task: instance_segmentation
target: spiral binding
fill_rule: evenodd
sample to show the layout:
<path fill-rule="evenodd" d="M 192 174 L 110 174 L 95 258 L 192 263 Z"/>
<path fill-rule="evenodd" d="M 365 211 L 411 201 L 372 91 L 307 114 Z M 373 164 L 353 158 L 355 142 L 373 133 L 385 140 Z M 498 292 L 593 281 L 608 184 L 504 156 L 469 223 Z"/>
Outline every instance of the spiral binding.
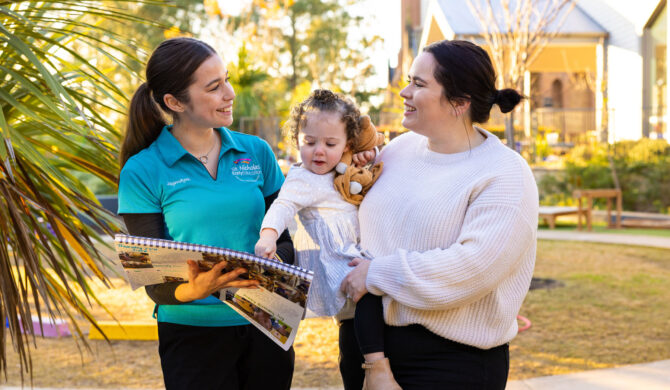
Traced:
<path fill-rule="evenodd" d="M 254 262 L 278 270 L 307 279 L 311 281 L 313 277 L 313 272 L 300 267 L 257 256 L 249 253 L 216 247 L 168 240 L 118 234 L 115 237 L 115 241 L 127 245 L 134 245 L 154 247 L 177 250 L 197 252 L 234 257 L 241 260 Z"/>

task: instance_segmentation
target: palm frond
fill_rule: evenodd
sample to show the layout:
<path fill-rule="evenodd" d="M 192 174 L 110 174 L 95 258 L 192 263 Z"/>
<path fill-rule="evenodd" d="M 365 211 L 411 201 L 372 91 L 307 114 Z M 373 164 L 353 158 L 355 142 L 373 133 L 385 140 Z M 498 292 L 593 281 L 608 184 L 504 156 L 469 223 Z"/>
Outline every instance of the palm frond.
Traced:
<path fill-rule="evenodd" d="M 8 338 L 20 358 L 22 381 L 24 373 L 31 373 L 30 340 L 35 340 L 31 314 L 49 317 L 63 316 L 70 319 L 76 334 L 87 344 L 77 321 L 83 319 L 98 327 L 88 308 L 91 302 L 98 302 L 87 281 L 92 277 L 108 283 L 106 272 L 112 268 L 96 246 L 104 243 L 103 237 L 120 229 L 120 221 L 100 205 L 94 195 L 74 173 L 79 172 L 94 176 L 113 187 L 117 184 L 117 163 L 120 132 L 109 116 L 118 117 L 124 114 L 127 98 L 113 77 L 91 60 L 99 57 L 111 63 L 128 79 L 136 79 L 146 52 L 141 43 L 125 35 L 123 28 L 110 29 L 110 22 L 122 27 L 138 24 L 157 24 L 129 11 L 126 6 L 133 4 L 167 5 L 162 1 L 145 0 L 137 1 L 51 1 L 0 1 L 0 243 L 0 324 L 7 323 L 8 327 L 0 326 L 0 371 L 6 375 L 6 348 Z"/>

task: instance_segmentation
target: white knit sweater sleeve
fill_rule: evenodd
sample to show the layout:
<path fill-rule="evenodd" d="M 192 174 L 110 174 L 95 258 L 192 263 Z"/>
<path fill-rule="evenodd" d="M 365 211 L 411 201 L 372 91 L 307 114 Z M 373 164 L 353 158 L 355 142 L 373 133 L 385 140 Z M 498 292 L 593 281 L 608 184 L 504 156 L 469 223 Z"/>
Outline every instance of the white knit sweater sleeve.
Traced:
<path fill-rule="evenodd" d="M 261 229 L 267 228 L 271 228 L 279 233 L 283 232 L 299 210 L 310 206 L 319 201 L 318 197 L 319 193 L 313 189 L 310 180 L 310 173 L 306 169 L 299 167 L 291 167 L 277 197 L 268 210 L 262 222 Z"/>
<path fill-rule="evenodd" d="M 449 248 L 438 248 L 422 252 L 397 249 L 393 254 L 375 258 L 371 263 L 366 281 L 367 290 L 376 295 L 386 295 L 403 305 L 419 310 L 447 310 L 464 306 L 477 301 L 497 288 L 501 281 L 517 270 L 525 252 L 533 248 L 527 244 L 536 239 L 537 213 L 537 191 L 533 181 L 527 180 L 520 186 L 519 178 L 497 177 L 482 184 L 467 208 L 458 238 Z M 510 196 L 510 189 L 514 188 L 520 196 Z"/>

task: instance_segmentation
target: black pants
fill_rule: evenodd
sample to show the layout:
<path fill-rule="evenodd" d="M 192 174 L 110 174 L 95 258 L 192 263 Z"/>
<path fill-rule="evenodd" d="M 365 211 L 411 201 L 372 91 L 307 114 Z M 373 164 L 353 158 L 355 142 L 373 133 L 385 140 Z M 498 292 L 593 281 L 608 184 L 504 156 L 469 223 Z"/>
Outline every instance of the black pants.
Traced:
<path fill-rule="evenodd" d="M 395 327 L 386 325 L 384 330 L 385 340 L 385 351 L 390 360 L 391 366 L 395 379 L 404 390 L 431 390 L 454 389 L 503 390 L 506 385 L 509 368 L 509 348 L 507 344 L 484 350 L 451 341 L 434 334 L 422 326 L 418 325 Z M 361 390 L 364 372 L 361 368 L 362 358 L 356 341 L 353 320 L 346 320 L 341 323 L 339 331 L 340 357 L 340 368 L 345 390 Z"/>
<path fill-rule="evenodd" d="M 381 296 L 377 296 L 370 293 L 366 294 L 357 302 L 355 311 L 354 324 L 355 333 L 361 353 L 366 354 L 374 352 L 384 352 L 384 326 L 383 309 Z"/>
<path fill-rule="evenodd" d="M 295 359 L 293 348 L 285 351 L 254 327 L 249 325 L 226 327 L 198 327 L 158 322 L 159 340 L 159 352 L 166 390 L 196 389 L 241 390 L 290 389 Z"/>

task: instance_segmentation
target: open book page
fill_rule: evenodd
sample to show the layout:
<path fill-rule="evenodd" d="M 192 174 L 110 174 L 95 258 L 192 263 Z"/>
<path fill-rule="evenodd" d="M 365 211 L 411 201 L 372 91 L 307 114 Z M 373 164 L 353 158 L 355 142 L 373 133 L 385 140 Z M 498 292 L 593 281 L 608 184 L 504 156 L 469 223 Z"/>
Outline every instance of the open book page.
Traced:
<path fill-rule="evenodd" d="M 306 293 L 296 290 L 294 300 L 289 299 L 286 294 L 279 294 L 262 287 L 257 289 L 229 289 L 221 291 L 221 299 L 253 324 L 276 343 L 286 350 L 291 346 L 295 338 L 300 321 L 304 318 Z"/>
<path fill-rule="evenodd" d="M 224 273 L 239 267 L 243 267 L 248 270 L 241 278 L 258 280 L 261 286 L 256 289 L 227 289 L 221 291 L 220 299 L 244 317 L 276 343 L 286 350 L 292 345 L 300 322 L 304 316 L 309 289 L 313 276 L 312 272 L 292 265 L 242 252 L 227 249 L 156 239 L 123 235 L 116 235 L 115 242 L 119 261 L 132 288 L 172 281 L 186 281 L 188 277 L 187 260 L 194 260 L 202 271 L 208 271 L 218 262 L 227 261 Z"/>

